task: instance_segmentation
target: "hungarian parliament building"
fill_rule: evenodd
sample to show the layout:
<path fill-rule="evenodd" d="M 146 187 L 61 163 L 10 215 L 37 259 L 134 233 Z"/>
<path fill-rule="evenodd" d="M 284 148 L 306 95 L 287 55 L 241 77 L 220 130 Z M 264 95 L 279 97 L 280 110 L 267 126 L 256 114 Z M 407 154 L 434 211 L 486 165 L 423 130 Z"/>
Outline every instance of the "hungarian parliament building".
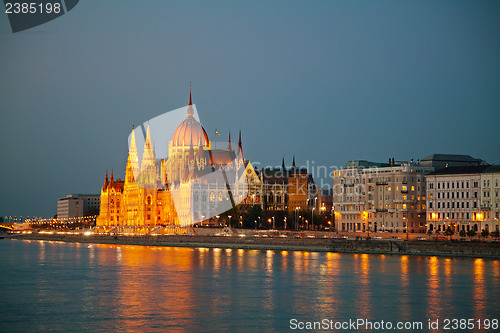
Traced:
<path fill-rule="evenodd" d="M 157 158 L 150 127 L 148 123 L 140 165 L 136 141 L 136 128 L 131 132 L 128 156 L 124 180 L 114 179 L 113 170 L 109 178 L 107 171 L 101 192 L 100 213 L 96 221 L 96 228 L 107 231 L 118 228 L 143 229 L 147 232 L 162 227 L 187 227 L 206 220 L 228 211 L 240 204 L 259 205 L 262 209 L 291 211 L 306 208 L 312 179 L 305 169 L 295 168 L 295 161 L 292 169 L 279 168 L 256 171 L 250 162 L 244 159 L 240 132 L 236 152 L 232 147 L 230 134 L 227 142 L 222 149 L 213 147 L 204 128 L 195 117 L 195 110 L 190 93 L 188 106 L 184 108 L 186 115 L 175 130 L 168 142 L 168 156 L 164 158 Z"/>

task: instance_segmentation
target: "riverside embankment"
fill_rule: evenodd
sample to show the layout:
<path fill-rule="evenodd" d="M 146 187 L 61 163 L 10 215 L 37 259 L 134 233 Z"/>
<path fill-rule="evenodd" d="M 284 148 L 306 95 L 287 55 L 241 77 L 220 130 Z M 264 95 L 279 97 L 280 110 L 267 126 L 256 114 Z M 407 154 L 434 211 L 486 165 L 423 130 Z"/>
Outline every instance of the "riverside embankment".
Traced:
<path fill-rule="evenodd" d="M 227 248 L 240 249 L 304 251 L 350 253 L 388 254 L 436 256 L 491 258 L 500 260 L 500 243 L 467 242 L 431 241 L 411 241 L 384 239 L 357 240 L 343 239 L 319 238 L 252 237 L 228 236 L 171 235 L 147 236 L 62 234 L 43 234 L 33 233 L 31 234 L 19 234 L 13 237 L 6 237 L 6 239 L 55 241 L 123 245 L 160 246 L 179 247 Z"/>

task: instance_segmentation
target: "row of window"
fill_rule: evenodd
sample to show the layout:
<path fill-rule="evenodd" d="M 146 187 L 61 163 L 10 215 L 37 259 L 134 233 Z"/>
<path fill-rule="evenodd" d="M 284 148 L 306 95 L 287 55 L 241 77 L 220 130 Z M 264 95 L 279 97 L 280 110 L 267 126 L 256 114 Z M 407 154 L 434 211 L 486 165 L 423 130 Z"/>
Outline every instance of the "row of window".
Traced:
<path fill-rule="evenodd" d="M 442 197 L 441 194 L 441 192 L 437 192 L 437 199 L 441 199 L 441 196 L 444 200 L 445 198 L 450 199 L 455 199 L 455 192 L 450 192 L 443 193 Z M 467 198 L 468 200 L 469 196 L 469 192 L 460 192 L 456 192 L 456 198 L 459 199 L 460 197 L 460 193 L 461 193 L 461 197 L 462 199 Z M 474 192 L 473 198 L 478 198 L 478 192 Z M 434 196 L 431 192 L 430 196 L 431 200 Z"/>
<path fill-rule="evenodd" d="M 470 214 L 469 212 L 465 213 L 456 213 L 455 215 L 455 212 L 449 212 L 445 213 L 429 213 L 429 220 L 436 219 L 444 219 L 446 218 L 451 219 L 449 218 L 453 219 L 457 218 L 458 219 L 470 219 Z"/>
<path fill-rule="evenodd" d="M 458 188 L 469 188 L 469 183 L 468 181 L 464 182 L 465 181 L 460 182 L 458 181 L 456 182 L 437 182 L 437 189 L 448 189 L 453 188 L 451 189 Z M 473 182 L 473 188 L 475 188 L 479 187 L 479 182 Z M 434 183 L 430 182 L 429 185 L 429 189 L 434 189 Z M 456 183 L 456 188 L 455 186 Z"/>
<path fill-rule="evenodd" d="M 460 206 L 460 202 L 457 202 L 455 206 L 455 202 L 451 202 L 447 201 L 447 202 L 437 202 L 437 209 L 446 208 L 453 208 L 451 209 L 457 208 L 470 208 L 469 206 L 469 202 L 461 202 L 461 207 Z M 471 208 L 477 208 L 477 206 L 478 206 L 476 201 L 473 202 L 473 207 Z M 433 202 L 429 202 L 429 208 L 432 209 L 433 207 Z"/>

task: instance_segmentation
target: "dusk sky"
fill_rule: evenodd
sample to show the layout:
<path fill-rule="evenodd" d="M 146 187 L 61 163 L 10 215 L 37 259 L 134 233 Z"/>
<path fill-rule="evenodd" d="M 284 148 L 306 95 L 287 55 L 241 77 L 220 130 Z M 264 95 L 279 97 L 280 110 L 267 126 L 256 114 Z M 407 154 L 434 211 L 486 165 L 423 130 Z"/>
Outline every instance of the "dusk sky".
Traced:
<path fill-rule="evenodd" d="M 241 128 L 244 156 L 261 165 L 281 165 L 282 156 L 289 166 L 294 154 L 298 165 L 344 166 L 347 161 L 358 159 L 385 162 L 390 157 L 400 160 L 418 159 L 434 153 L 466 154 L 500 165 L 500 1 L 249 1 L 236 3 L 232 1 L 112 1 L 82 0 L 74 9 L 53 21 L 25 31 L 12 33 L 6 13 L 0 14 L 0 35 L 1 185 L 0 216 L 52 216 L 57 212 L 57 198 L 76 193 L 100 193 L 106 169 L 114 169 L 115 175 L 123 179 L 127 155 L 127 139 L 132 127 L 171 110 L 187 105 L 190 81 L 200 120 L 212 140 L 216 128 L 224 141 L 230 129 L 234 141 Z"/>

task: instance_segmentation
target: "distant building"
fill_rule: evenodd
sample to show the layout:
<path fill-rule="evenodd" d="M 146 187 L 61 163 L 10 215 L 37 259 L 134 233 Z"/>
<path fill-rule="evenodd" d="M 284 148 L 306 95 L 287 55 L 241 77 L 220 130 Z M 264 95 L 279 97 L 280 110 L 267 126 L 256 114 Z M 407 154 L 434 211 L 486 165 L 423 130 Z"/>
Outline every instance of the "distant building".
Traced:
<path fill-rule="evenodd" d="M 72 194 L 62 198 L 58 199 L 57 210 L 57 218 L 61 219 L 77 217 L 84 217 L 91 208 L 98 214 L 100 205 L 100 195 L 96 194 Z"/>
<path fill-rule="evenodd" d="M 322 189 L 321 204 L 321 208 L 320 206 L 321 211 L 329 215 L 332 211 L 333 206 L 332 204 L 333 190 L 331 189 Z"/>
<path fill-rule="evenodd" d="M 498 227 L 498 222 L 500 218 L 500 165 L 494 165 L 496 166 L 491 166 L 483 171 L 481 174 L 481 182 L 482 186 L 481 195 L 481 207 L 485 215 L 485 219 L 495 221 Z"/>
<path fill-rule="evenodd" d="M 263 211 L 284 211 L 292 212 L 296 210 L 311 210 L 316 205 L 315 209 L 319 209 L 321 205 L 321 192 L 306 168 L 295 167 L 295 159 L 293 159 L 292 167 L 287 169 L 282 161 L 282 167 L 270 168 L 264 168 L 260 170 L 252 169 L 246 171 L 249 186 L 248 195 L 244 200 L 244 204 L 260 206 Z"/>
<path fill-rule="evenodd" d="M 433 168 L 420 166 L 415 163 L 395 162 L 393 158 L 389 163 L 377 163 L 365 161 L 352 161 L 348 162 L 345 169 L 335 171 L 333 178 L 333 197 L 332 202 L 335 214 L 335 226 L 337 230 L 346 232 L 361 231 L 421 232 L 425 231 L 426 188 L 424 175 L 434 170 Z"/>
<path fill-rule="evenodd" d="M 449 226 L 453 232 L 466 231 L 473 229 L 479 232 L 484 229 L 491 231 L 499 229 L 498 223 L 500 199 L 499 195 L 500 171 L 500 166 L 476 165 L 478 166 L 466 166 L 442 168 L 426 176 L 427 188 L 427 230 L 443 232 Z"/>
<path fill-rule="evenodd" d="M 420 166 L 427 167 L 433 167 L 435 171 L 448 167 L 456 167 L 477 166 L 486 164 L 483 160 L 474 158 L 468 155 L 439 154 L 433 154 L 423 158 L 420 162 Z"/>

